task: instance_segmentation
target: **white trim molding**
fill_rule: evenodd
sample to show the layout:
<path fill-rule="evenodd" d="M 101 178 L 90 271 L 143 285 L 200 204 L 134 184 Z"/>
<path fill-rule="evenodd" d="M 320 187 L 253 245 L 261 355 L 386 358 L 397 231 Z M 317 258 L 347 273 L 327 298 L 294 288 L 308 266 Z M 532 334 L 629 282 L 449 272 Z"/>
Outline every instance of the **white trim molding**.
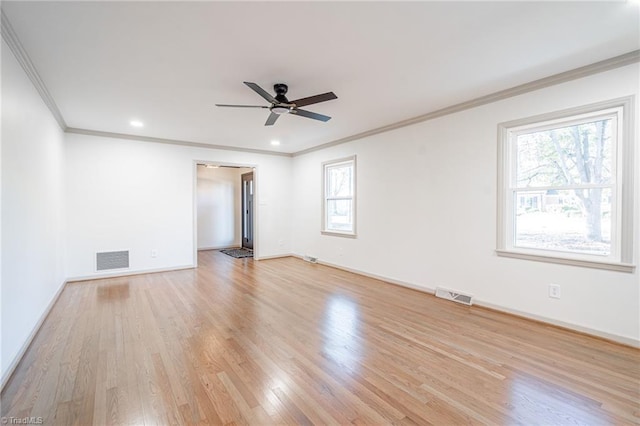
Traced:
<path fill-rule="evenodd" d="M 321 217 L 321 234 L 323 235 L 353 238 L 357 238 L 357 155 L 350 156 L 334 160 L 326 161 L 321 164 L 322 182 L 322 197 L 321 204 L 322 208 Z M 351 231 L 343 231 L 331 229 L 327 229 L 327 202 L 329 198 L 336 200 L 350 200 L 352 203 L 352 216 L 351 218 L 353 227 Z M 352 166 L 352 190 L 350 196 L 340 197 L 327 197 L 328 178 L 327 171 L 330 167 L 349 164 Z"/>
<path fill-rule="evenodd" d="M 26 51 L 22 45 L 4 12 L 0 9 L 1 21 L 1 33 L 2 37 L 8 46 L 40 95 L 43 101 L 50 111 L 60 127 L 64 132 L 68 127 L 63 117 L 54 100 Z"/>
<path fill-rule="evenodd" d="M 572 323 L 562 321 L 517 310 L 475 299 L 474 304 L 479 307 L 496 311 L 506 314 L 515 316 L 542 323 L 549 324 L 552 326 L 580 333 L 609 341 L 615 343 L 624 345 L 636 348 L 640 348 L 640 340 L 614 334 L 583 326 Z"/>
<path fill-rule="evenodd" d="M 634 181 L 634 161 L 635 117 L 634 112 L 635 96 L 634 95 L 543 114 L 498 124 L 497 193 L 497 227 L 496 254 L 500 256 L 528 260 L 633 273 L 635 269 L 634 244 L 634 208 L 635 204 Z M 523 189 L 516 186 L 514 177 L 516 164 L 514 146 L 515 137 L 522 132 L 531 132 L 595 120 L 605 117 L 620 125 L 615 132 L 615 143 L 612 141 L 612 184 L 601 185 L 584 182 L 578 185 L 534 186 L 525 188 L 530 190 L 564 189 L 575 189 L 591 185 L 609 187 L 613 195 L 611 222 L 611 254 L 604 256 L 548 249 L 517 247 L 514 242 L 516 206 L 514 204 L 514 193 Z"/>
<path fill-rule="evenodd" d="M 491 103 L 566 82 L 603 72 L 635 63 L 640 62 L 640 49 L 601 61 L 506 89 L 394 123 L 331 141 L 306 149 L 291 153 L 228 146 L 126 134 L 106 132 L 94 130 L 68 127 L 55 101 L 21 43 L 3 10 L 1 16 L 1 35 L 34 85 L 36 89 L 63 131 L 71 133 L 152 142 L 190 146 L 204 148 L 226 150 L 292 157 L 298 156 L 374 135 L 419 123 Z"/>
<path fill-rule="evenodd" d="M 226 245 L 228 246 L 210 246 L 197 248 L 197 252 L 204 251 L 213 251 L 217 250 L 234 249 L 238 249 L 242 248 L 238 245 L 230 245 L 232 246 Z"/>
<path fill-rule="evenodd" d="M 640 50 L 636 50 L 575 69 L 556 74 L 463 102 L 411 118 L 328 142 L 323 144 L 299 151 L 290 153 L 234 147 L 230 146 L 132 135 L 119 133 L 113 133 L 87 129 L 69 128 L 64 119 L 54 100 L 17 36 L 3 10 L 2 14 L 2 37 L 5 41 L 28 76 L 63 131 L 70 133 L 127 139 L 150 142 L 166 143 L 204 148 L 249 152 L 272 155 L 281 155 L 287 157 L 294 157 L 360 139 L 452 114 L 462 111 L 548 87 L 640 62 Z"/>
<path fill-rule="evenodd" d="M 546 256 L 537 254 L 507 250 L 496 249 L 496 254 L 501 257 L 506 257 L 518 259 L 574 266 L 608 270 L 620 272 L 624 272 L 633 273 L 635 269 L 635 264 L 609 262 L 567 258 L 552 256 Z"/>
<path fill-rule="evenodd" d="M 474 303 L 469 309 L 489 309 L 509 315 L 543 323 L 566 330 L 577 332 L 616 343 L 636 348 L 640 348 L 640 340 L 620 335 L 614 334 L 572 323 L 566 322 L 543 316 L 513 309 L 500 305 L 495 304 L 475 298 Z M 389 284 L 400 286 L 435 296 L 435 289 L 430 287 L 393 279 L 387 277 L 369 273 L 356 269 L 318 260 L 317 264 L 333 268 L 379 280 Z M 303 260 L 304 256 L 297 254 L 291 256 Z"/>
<path fill-rule="evenodd" d="M 334 146 L 419 123 L 506 99 L 552 86 L 578 79 L 635 63 L 640 62 L 640 49 L 631 52 L 568 71 L 560 73 L 500 91 L 447 107 L 405 120 L 332 141 L 327 143 L 293 153 L 294 157 L 306 154 Z"/>
<path fill-rule="evenodd" d="M 581 67 L 516 86 L 430 112 L 411 118 L 328 142 L 306 149 L 290 153 L 253 149 L 186 141 L 107 132 L 76 128 L 63 128 L 67 133 L 72 133 L 133 140 L 172 144 L 214 149 L 248 152 L 289 157 L 296 157 L 338 145 L 430 120 L 506 99 L 570 81 L 640 62 L 640 49 L 631 52 Z"/>
<path fill-rule="evenodd" d="M 256 149 L 209 144 L 210 143 L 195 142 L 137 135 L 91 130 L 67 127 L 64 131 L 67 133 L 92 136 L 121 139 L 147 142 L 167 144 L 209 149 L 242 152 L 246 152 L 259 154 L 291 157 L 292 154 L 280 152 Z"/>
<path fill-rule="evenodd" d="M 42 326 L 44 322 L 55 305 L 66 286 L 69 281 L 64 281 L 57 290 L 27 338 L 5 372 L 1 379 L 0 386 L 0 391 L 2 391 L 11 378 L 16 369 Z"/>
<path fill-rule="evenodd" d="M 270 255 L 258 257 L 254 257 L 254 260 L 259 261 L 275 259 L 290 257 L 296 257 L 296 256 L 290 253 L 283 253 L 285 254 Z"/>
<path fill-rule="evenodd" d="M 109 273 L 102 273 L 93 275 L 89 275 L 72 277 L 68 278 L 66 282 L 68 283 L 86 281 L 97 280 L 105 278 L 113 278 L 145 274 L 177 271 L 196 268 L 196 265 L 182 265 L 184 266 L 179 266 L 164 268 L 157 268 L 147 269 L 132 271 L 124 271 Z"/>

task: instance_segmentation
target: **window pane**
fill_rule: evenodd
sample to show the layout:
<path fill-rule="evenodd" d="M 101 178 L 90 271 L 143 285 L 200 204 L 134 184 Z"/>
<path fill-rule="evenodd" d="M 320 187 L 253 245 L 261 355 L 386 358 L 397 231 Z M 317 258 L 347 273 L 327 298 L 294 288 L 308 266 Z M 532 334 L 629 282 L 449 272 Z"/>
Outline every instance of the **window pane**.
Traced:
<path fill-rule="evenodd" d="M 353 180 L 353 168 L 351 164 L 345 164 L 343 165 L 327 167 L 327 197 L 352 196 Z"/>
<path fill-rule="evenodd" d="M 517 155 L 516 176 L 518 188 L 544 186 L 571 185 L 588 183 L 599 184 L 607 184 L 611 182 L 612 146 L 612 132 L 613 118 L 608 118 L 587 123 L 518 135 L 517 140 Z"/>
<path fill-rule="evenodd" d="M 612 221 L 611 212 L 612 204 L 610 188 L 593 188 L 589 189 L 534 191 L 516 191 L 514 201 L 515 247 L 531 248 L 608 256 L 611 252 L 611 227 Z"/>
<path fill-rule="evenodd" d="M 327 210 L 326 214 L 327 220 L 327 230 L 346 231 L 353 231 L 353 215 L 352 208 L 353 200 L 327 200 Z"/>

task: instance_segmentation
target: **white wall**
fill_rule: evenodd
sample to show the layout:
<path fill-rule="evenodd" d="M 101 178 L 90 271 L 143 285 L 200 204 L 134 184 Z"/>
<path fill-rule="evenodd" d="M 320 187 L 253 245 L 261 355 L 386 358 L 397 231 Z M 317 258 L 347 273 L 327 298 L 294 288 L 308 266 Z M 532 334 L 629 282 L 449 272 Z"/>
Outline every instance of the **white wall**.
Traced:
<path fill-rule="evenodd" d="M 66 134 L 66 162 L 68 275 L 71 279 L 103 275 L 95 272 L 95 253 L 99 251 L 130 249 L 130 272 L 194 266 L 194 234 L 195 160 L 227 164 L 250 165 L 256 167 L 257 202 L 256 221 L 256 253 L 258 258 L 291 253 L 290 224 L 291 220 L 289 195 L 291 186 L 291 158 L 281 156 L 219 150 L 73 134 Z M 158 250 L 157 257 L 151 258 L 151 250 Z"/>
<path fill-rule="evenodd" d="M 303 155 L 294 158 L 293 253 L 316 256 L 323 261 L 431 290 L 440 285 L 473 293 L 480 302 L 514 311 L 637 343 L 640 339 L 640 273 L 624 273 L 496 257 L 496 231 L 497 125 L 502 122 L 638 93 L 639 64 L 629 66 L 374 136 Z M 358 239 L 320 235 L 321 162 L 357 154 L 358 182 Z M 562 285 L 562 299 L 548 299 L 548 283 L 556 283 Z M 638 200 L 636 200 L 635 221 L 635 263 L 640 266 L 638 241 Z M 636 189 L 640 188 L 637 177 L 640 173 L 640 147 L 636 140 Z"/>
<path fill-rule="evenodd" d="M 2 47 L 1 241 L 0 252 L 2 342 L 0 366 L 4 377 L 67 277 L 96 277 L 94 258 L 96 250 L 131 249 L 131 272 L 191 266 L 195 261 L 195 160 L 256 166 L 257 208 L 256 250 L 258 258 L 296 253 L 318 256 L 320 260 L 428 289 L 442 285 L 473 293 L 479 301 L 506 309 L 638 342 L 640 338 L 640 273 L 622 273 L 495 257 L 497 124 L 504 121 L 638 93 L 638 65 L 629 66 L 470 110 L 294 158 L 63 133 L 4 43 Z M 320 236 L 320 162 L 355 154 L 358 158 L 358 239 Z M 640 199 L 635 202 L 635 263 L 640 265 L 638 237 Z M 546 286 L 551 282 L 562 285 L 562 300 L 548 299 Z M 640 148 L 636 142 L 636 194 L 640 185 Z M 150 257 L 151 249 L 159 250 L 157 258 Z"/>
<path fill-rule="evenodd" d="M 1 201 L 2 207 L 1 230 L 1 251 L 2 337 L 1 364 L 3 383 L 12 365 L 35 329 L 65 279 L 63 240 L 63 189 L 62 170 L 64 166 L 63 133 L 6 44 L 2 41 L 2 116 Z"/>
<path fill-rule="evenodd" d="M 198 249 L 212 249 L 230 247 L 239 247 L 241 243 L 242 224 L 241 219 L 241 175 L 250 172 L 251 168 L 232 168 L 228 167 L 214 168 L 207 168 L 203 166 L 198 166 L 197 173 L 197 243 Z"/>

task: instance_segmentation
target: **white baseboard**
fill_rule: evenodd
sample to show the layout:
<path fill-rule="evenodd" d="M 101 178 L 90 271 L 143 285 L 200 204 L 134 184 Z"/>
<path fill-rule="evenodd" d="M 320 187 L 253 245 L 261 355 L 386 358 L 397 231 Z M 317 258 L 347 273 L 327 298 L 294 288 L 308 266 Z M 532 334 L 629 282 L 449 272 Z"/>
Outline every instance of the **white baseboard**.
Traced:
<path fill-rule="evenodd" d="M 65 280 L 57 290 L 27 338 L 3 375 L 0 384 L 0 393 L 9 381 L 23 357 L 37 334 L 39 330 L 63 291 L 68 281 Z"/>
<path fill-rule="evenodd" d="M 106 274 L 98 274 L 87 276 L 72 277 L 63 282 L 54 295 L 28 337 L 2 377 L 0 385 L 0 391 L 5 387 L 47 317 L 60 296 L 67 283 L 73 282 L 151 273 L 174 271 L 195 268 L 194 264 L 176 267 L 143 270 L 135 271 L 124 271 Z M 595 336 L 601 338 L 640 349 L 640 340 L 617 335 L 598 330 L 537 315 L 513 309 L 476 299 L 474 303 L 478 306 L 537 321 Z M 319 264 L 368 277 L 433 295 L 436 291 L 434 289 L 378 275 L 328 262 L 318 261 Z M 291 253 L 261 257 L 255 260 L 264 260 L 287 257 L 295 257 L 303 260 L 303 255 Z"/>
<path fill-rule="evenodd" d="M 228 249 L 237 249 L 241 248 L 239 244 L 237 245 L 215 246 L 209 246 L 205 247 L 197 248 L 197 251 L 219 250 Z"/>
<path fill-rule="evenodd" d="M 298 257 L 293 254 L 289 253 L 284 254 L 273 255 L 265 256 L 261 256 L 254 259 L 256 260 L 265 260 L 281 258 L 290 257 Z"/>
<path fill-rule="evenodd" d="M 633 347 L 640 348 L 640 340 L 618 335 L 587 327 L 525 312 L 494 304 L 485 301 L 474 299 L 474 305 L 520 317 L 587 334 L 614 342 Z M 346 267 L 328 262 L 318 260 L 318 264 L 327 266 L 361 275 L 422 292 L 433 295 L 435 294 L 435 289 L 389 278 Z M 304 259 L 303 255 L 295 254 L 290 255 L 300 259 Z"/>
<path fill-rule="evenodd" d="M 399 280 L 397 280 L 379 275 L 369 273 L 361 270 L 350 268 L 324 261 L 318 260 L 317 264 L 328 266 L 367 277 L 386 282 L 392 284 L 434 295 L 436 290 L 431 288 Z"/>
<path fill-rule="evenodd" d="M 512 315 L 544 323 L 590 335 L 637 348 L 640 348 L 640 340 L 635 339 L 609 333 L 599 330 L 546 317 L 521 311 L 490 303 L 482 300 L 474 299 L 474 305 L 480 306 Z"/>
<path fill-rule="evenodd" d="M 85 281 L 106 278 L 112 278 L 144 274 L 166 272 L 182 270 L 187 269 L 192 269 L 196 267 L 195 265 L 182 265 L 184 266 L 179 266 L 164 268 L 157 268 L 138 270 L 135 271 L 125 270 L 109 273 L 99 273 L 91 275 L 71 277 L 67 279 L 67 282 L 72 282 Z"/>
<path fill-rule="evenodd" d="M 69 278 L 62 283 L 49 303 L 28 337 L 12 361 L 7 370 L 3 375 L 0 384 L 0 391 L 3 389 L 10 379 L 41 327 L 47 317 L 61 294 L 67 283 L 80 281 L 84 281 L 96 279 L 135 275 L 159 272 L 163 272 L 190 269 L 194 268 L 193 264 L 187 266 L 183 266 L 168 268 L 152 269 L 136 271 L 120 271 L 115 273 L 103 274 L 98 274 L 90 276 L 82 276 Z"/>

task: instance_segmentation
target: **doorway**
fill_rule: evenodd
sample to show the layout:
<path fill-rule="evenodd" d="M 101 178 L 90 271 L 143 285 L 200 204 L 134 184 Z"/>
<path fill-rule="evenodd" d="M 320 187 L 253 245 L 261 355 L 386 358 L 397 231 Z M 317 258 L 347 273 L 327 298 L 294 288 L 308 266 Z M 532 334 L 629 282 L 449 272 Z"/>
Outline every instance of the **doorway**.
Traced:
<path fill-rule="evenodd" d="M 257 219 L 259 215 L 257 185 L 257 165 L 238 164 L 219 162 L 208 160 L 194 160 L 193 193 L 193 252 L 194 266 L 198 266 L 198 251 L 236 249 L 243 247 L 251 248 L 256 255 L 259 248 Z M 249 174 L 254 175 L 247 187 L 250 194 L 251 216 L 247 219 L 251 229 L 244 230 L 245 223 L 244 218 L 246 209 L 243 194 L 243 174 Z M 245 233 L 248 238 L 245 245 Z"/>
<path fill-rule="evenodd" d="M 242 191 L 241 195 L 242 203 L 242 247 L 253 250 L 254 243 L 253 239 L 254 233 L 253 224 L 254 226 L 254 181 L 253 172 L 241 174 L 241 185 Z"/>

